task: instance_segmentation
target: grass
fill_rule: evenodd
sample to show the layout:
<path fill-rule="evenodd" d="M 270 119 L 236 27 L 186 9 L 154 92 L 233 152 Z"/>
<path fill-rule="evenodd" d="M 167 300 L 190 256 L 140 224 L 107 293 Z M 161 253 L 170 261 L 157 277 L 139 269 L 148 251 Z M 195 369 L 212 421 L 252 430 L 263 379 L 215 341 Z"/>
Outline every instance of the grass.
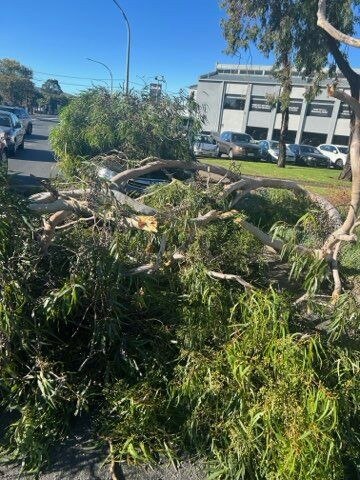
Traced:
<path fill-rule="evenodd" d="M 285 179 L 295 181 L 304 186 L 313 192 L 324 196 L 337 205 L 342 205 L 349 202 L 349 195 L 350 183 L 343 180 L 339 180 L 339 170 L 324 168 L 315 168 L 300 166 L 289 165 L 284 168 L 278 168 L 275 164 L 271 164 L 262 162 L 253 162 L 240 160 L 235 163 L 244 175 L 270 177 Z M 231 168 L 232 162 L 226 159 L 213 159 L 207 158 L 203 160 L 206 163 L 219 165 L 227 168 Z"/>

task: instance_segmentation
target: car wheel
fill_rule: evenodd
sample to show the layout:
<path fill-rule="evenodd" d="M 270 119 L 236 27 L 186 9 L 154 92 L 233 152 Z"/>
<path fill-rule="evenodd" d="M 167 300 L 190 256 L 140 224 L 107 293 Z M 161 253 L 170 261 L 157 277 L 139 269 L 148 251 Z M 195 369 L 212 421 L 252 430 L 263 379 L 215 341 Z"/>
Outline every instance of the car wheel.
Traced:
<path fill-rule="evenodd" d="M 18 148 L 21 150 L 25 149 L 24 148 L 25 140 L 24 136 L 22 140 L 22 141 Z"/>
<path fill-rule="evenodd" d="M 335 166 L 340 169 L 342 169 L 344 165 L 343 162 L 343 160 L 341 159 L 337 159 L 335 163 Z"/>
<path fill-rule="evenodd" d="M 228 155 L 229 159 L 232 160 L 234 159 L 234 156 L 233 151 L 234 150 L 230 149 Z"/>
<path fill-rule="evenodd" d="M 7 174 L 8 170 L 8 159 L 7 155 L 6 150 L 3 150 L 1 155 L 0 170 L 3 171 Z"/>
<path fill-rule="evenodd" d="M 220 149 L 218 149 L 217 156 L 219 158 L 223 157 L 222 156 L 222 151 L 221 153 Z"/>
<path fill-rule="evenodd" d="M 29 135 L 31 135 L 33 130 L 33 125 L 30 123 L 27 128 L 26 134 L 27 133 Z"/>

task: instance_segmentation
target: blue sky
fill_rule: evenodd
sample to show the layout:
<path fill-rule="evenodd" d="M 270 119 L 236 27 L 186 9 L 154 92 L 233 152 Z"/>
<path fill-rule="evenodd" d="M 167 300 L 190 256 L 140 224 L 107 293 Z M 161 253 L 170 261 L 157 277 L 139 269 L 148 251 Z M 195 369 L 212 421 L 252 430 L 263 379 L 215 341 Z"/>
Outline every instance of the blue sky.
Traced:
<path fill-rule="evenodd" d="M 85 57 L 91 57 L 107 64 L 113 71 L 115 78 L 125 78 L 126 31 L 125 24 L 120 12 L 111 0 L 31 0 L 16 0 L 16 11 L 21 13 L 14 22 L 2 21 L 0 49 L 0 58 L 14 58 L 33 69 L 36 83 L 40 84 L 49 77 L 55 77 L 59 79 L 64 90 L 74 92 L 84 89 L 86 85 L 91 86 L 91 79 L 105 79 L 108 75 L 103 67 L 87 62 Z M 196 82 L 199 75 L 213 70 L 216 62 L 238 62 L 239 58 L 228 57 L 222 53 L 226 46 L 222 34 L 220 23 L 223 14 L 216 0 L 118 0 L 126 12 L 132 28 L 132 45 L 130 78 L 136 88 L 143 85 L 142 76 L 148 84 L 157 75 L 165 75 L 168 90 L 172 92 Z M 263 60 L 255 51 L 252 59 L 247 55 L 241 60 L 255 63 Z M 59 74 L 82 78 L 57 77 L 53 74 Z"/>
<path fill-rule="evenodd" d="M 102 66 L 86 61 L 88 56 L 108 64 L 117 79 L 125 79 L 126 26 L 120 12 L 111 0 L 17 0 L 15 10 L 19 13 L 15 22 L 3 21 L 1 27 L 0 58 L 14 58 L 33 69 L 36 84 L 40 85 L 48 78 L 58 78 L 64 90 L 75 93 L 95 83 L 106 85 L 102 82 L 91 79 L 108 79 L 108 74 Z M 256 50 L 238 57 L 228 57 L 223 52 L 226 46 L 220 25 L 224 13 L 220 8 L 217 0 L 117 0 L 126 12 L 132 28 L 132 45 L 130 79 L 134 88 L 140 88 L 144 81 L 149 84 L 156 75 L 164 75 L 169 92 L 175 92 L 197 81 L 199 75 L 213 70 L 216 62 L 225 62 L 254 64 L 261 63 L 270 64 Z"/>

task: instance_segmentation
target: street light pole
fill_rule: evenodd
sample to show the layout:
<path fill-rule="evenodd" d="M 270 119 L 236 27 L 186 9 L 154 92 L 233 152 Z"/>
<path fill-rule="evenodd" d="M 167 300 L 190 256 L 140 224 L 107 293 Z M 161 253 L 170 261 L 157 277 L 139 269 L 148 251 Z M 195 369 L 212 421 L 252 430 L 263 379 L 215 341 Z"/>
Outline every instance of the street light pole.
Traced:
<path fill-rule="evenodd" d="M 117 1 L 118 0 L 113 0 L 113 1 L 117 7 L 118 7 L 122 14 L 125 20 L 127 27 L 127 50 L 126 71 L 126 76 L 125 91 L 126 95 L 128 95 L 129 89 L 129 80 L 130 60 L 130 54 L 131 36 L 130 25 L 127 17 L 124 11 Z"/>
<path fill-rule="evenodd" d="M 86 58 L 87 60 L 92 62 L 97 63 L 105 67 L 108 71 L 110 75 L 110 81 L 111 89 L 110 87 L 111 93 L 112 95 L 113 93 L 113 75 L 111 69 L 104 63 L 100 61 L 92 59 L 93 58 Z"/>

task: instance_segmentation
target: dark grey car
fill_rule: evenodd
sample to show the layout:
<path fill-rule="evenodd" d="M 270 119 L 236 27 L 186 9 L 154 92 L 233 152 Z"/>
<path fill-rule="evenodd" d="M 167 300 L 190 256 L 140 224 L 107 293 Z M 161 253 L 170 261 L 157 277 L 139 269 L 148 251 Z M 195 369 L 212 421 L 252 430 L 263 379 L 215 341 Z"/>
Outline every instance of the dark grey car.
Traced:
<path fill-rule="evenodd" d="M 229 132 L 223 132 L 220 136 L 216 138 L 219 148 L 219 157 L 222 154 L 227 154 L 230 159 L 240 158 L 244 159 L 259 160 L 261 159 L 260 154 L 260 149 L 259 147 L 251 136 L 245 133 Z"/>
<path fill-rule="evenodd" d="M 298 165 L 304 165 L 316 167 L 324 167 L 326 168 L 330 167 L 330 162 L 329 158 L 324 155 L 316 148 L 312 146 L 308 145 L 291 144 L 287 147 L 294 153 L 295 157 L 295 163 Z"/>

